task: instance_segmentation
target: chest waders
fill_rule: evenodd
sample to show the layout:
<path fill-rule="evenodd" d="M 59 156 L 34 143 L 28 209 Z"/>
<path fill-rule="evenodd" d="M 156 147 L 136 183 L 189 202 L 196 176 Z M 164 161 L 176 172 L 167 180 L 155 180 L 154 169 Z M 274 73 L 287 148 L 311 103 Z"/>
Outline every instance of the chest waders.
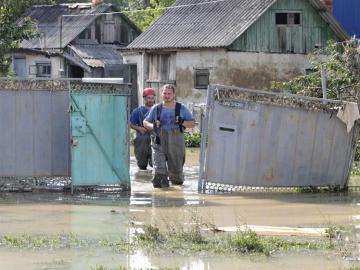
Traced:
<path fill-rule="evenodd" d="M 179 126 L 178 128 L 168 129 L 155 128 L 155 132 L 152 134 L 151 139 L 152 154 L 153 160 L 154 173 L 153 183 L 154 187 L 169 187 L 169 179 L 173 185 L 182 185 L 184 180 L 183 171 L 183 167 L 185 160 L 185 143 L 183 131 L 184 129 L 183 125 L 183 120 L 180 115 L 181 105 L 180 103 L 176 102 L 175 109 L 175 117 L 174 122 Z M 158 104 L 156 109 L 157 111 L 157 120 L 160 121 L 162 108 L 162 104 Z"/>
<path fill-rule="evenodd" d="M 144 134 L 139 133 L 137 130 L 136 135 L 134 142 L 134 151 L 137 162 L 138 167 L 141 169 L 146 169 L 146 168 L 148 164 L 152 167 L 151 140 L 149 132 L 147 132 Z M 140 122 L 140 126 L 143 127 L 144 114 L 140 107 L 138 114 L 139 122 Z"/>

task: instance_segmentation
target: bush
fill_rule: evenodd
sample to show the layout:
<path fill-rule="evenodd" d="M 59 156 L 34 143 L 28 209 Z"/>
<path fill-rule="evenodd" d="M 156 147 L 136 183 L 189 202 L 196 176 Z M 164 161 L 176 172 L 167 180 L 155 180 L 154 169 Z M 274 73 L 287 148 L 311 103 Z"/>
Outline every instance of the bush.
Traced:
<path fill-rule="evenodd" d="M 356 146 L 355 161 L 360 161 L 360 141 L 359 139 Z"/>
<path fill-rule="evenodd" d="M 200 147 L 201 138 L 201 134 L 198 132 L 190 133 L 186 132 L 185 134 L 184 132 L 185 142 L 186 147 Z"/>

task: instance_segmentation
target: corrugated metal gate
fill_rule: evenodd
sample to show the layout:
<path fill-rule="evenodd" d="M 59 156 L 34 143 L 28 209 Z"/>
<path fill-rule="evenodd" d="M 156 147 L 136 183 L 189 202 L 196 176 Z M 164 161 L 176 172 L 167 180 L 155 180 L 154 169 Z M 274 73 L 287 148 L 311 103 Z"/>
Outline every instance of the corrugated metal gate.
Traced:
<path fill-rule="evenodd" d="M 0 80 L 0 176 L 12 176 L 16 177 L 37 176 L 70 176 L 70 157 L 69 116 L 68 112 L 69 106 L 68 94 L 66 81 L 30 80 L 12 80 Z"/>
<path fill-rule="evenodd" d="M 73 185 L 129 184 L 129 170 L 128 131 L 127 124 L 128 120 L 129 88 L 125 85 L 83 83 L 79 80 L 48 80 L 0 79 L 0 177 L 67 176 L 73 175 Z M 70 113 L 71 108 L 73 113 L 73 145 L 77 138 L 79 153 L 71 160 L 70 154 L 71 144 Z M 81 166 L 88 160 L 92 160 L 91 166 Z M 70 84 L 72 89 L 72 95 L 69 95 L 69 88 Z M 89 124 L 95 119 L 100 120 L 93 124 Z M 89 139 L 88 133 L 92 133 L 92 139 Z M 78 118 L 78 122 L 74 121 L 74 116 Z M 84 125 L 79 129 L 79 123 Z M 70 166 L 73 162 L 72 172 Z"/>
<path fill-rule="evenodd" d="M 92 90 L 87 87 L 80 89 L 71 90 L 70 94 L 71 104 L 72 162 L 72 186 L 91 185 L 102 185 L 125 184 L 130 187 L 129 164 L 129 131 L 128 126 L 129 104 L 129 92 L 124 90 L 113 85 L 102 85 L 94 84 Z"/>
<path fill-rule="evenodd" d="M 279 94 L 215 85 L 208 89 L 207 114 L 203 123 L 201 161 L 201 172 L 199 184 L 199 189 L 203 190 L 214 184 L 224 184 L 238 186 L 276 187 L 313 186 L 338 185 L 342 187 L 346 186 L 349 176 L 354 155 L 358 130 L 357 126 L 347 133 L 345 124 L 336 117 L 336 107 L 343 106 L 342 102 L 326 100 L 326 104 L 320 99 Z"/>

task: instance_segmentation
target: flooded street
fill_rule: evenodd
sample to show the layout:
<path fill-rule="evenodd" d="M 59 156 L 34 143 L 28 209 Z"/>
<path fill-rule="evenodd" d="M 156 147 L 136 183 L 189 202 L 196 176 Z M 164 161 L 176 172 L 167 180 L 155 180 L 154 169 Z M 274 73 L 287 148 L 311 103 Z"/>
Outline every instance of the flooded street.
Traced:
<path fill-rule="evenodd" d="M 118 252 L 106 245 L 100 246 L 90 244 L 108 239 L 130 239 L 134 233 L 135 227 L 144 224 L 162 224 L 171 222 L 180 226 L 188 223 L 190 215 L 195 215 L 205 222 L 220 227 L 235 227 L 241 225 L 308 227 L 326 228 L 337 225 L 355 228 L 352 237 L 359 239 L 360 209 L 360 192 L 312 194 L 270 192 L 264 193 L 216 194 L 201 194 L 197 193 L 198 181 L 198 150 L 188 149 L 186 167 L 186 181 L 183 187 L 172 187 L 164 189 L 153 189 L 151 182 L 151 171 L 138 171 L 133 156 L 131 160 L 132 191 L 128 193 L 120 194 L 91 194 L 79 193 L 75 195 L 51 192 L 31 193 L 0 193 L 0 235 L 20 236 L 25 235 L 31 237 L 65 235 L 76 235 L 78 239 L 84 239 L 83 243 L 76 240 L 74 245 L 55 248 L 18 247 L 0 246 L 0 269 L 95 269 L 99 265 L 118 270 L 120 266 L 132 269 L 156 269 L 168 267 L 183 269 L 312 269 L 348 269 L 356 263 L 357 256 L 346 259 L 335 250 L 318 250 L 278 252 L 268 257 L 261 255 L 217 256 L 205 254 L 180 256 L 175 254 L 149 255 L 142 251 L 132 252 Z M 355 250 L 348 251 L 352 255 L 360 253 L 358 245 Z"/>

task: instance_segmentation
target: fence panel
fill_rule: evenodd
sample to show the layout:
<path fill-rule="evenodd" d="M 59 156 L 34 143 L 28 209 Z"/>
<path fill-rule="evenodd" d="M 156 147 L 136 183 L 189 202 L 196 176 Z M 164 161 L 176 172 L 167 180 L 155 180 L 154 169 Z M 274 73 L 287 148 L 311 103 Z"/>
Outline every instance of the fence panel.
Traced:
<path fill-rule="evenodd" d="M 346 105 L 339 101 L 324 101 L 320 99 L 273 93 L 216 85 L 209 88 L 207 107 L 209 111 L 205 120 L 204 129 L 202 133 L 203 143 L 201 159 L 201 173 L 199 185 L 199 189 L 205 189 L 208 183 L 224 184 L 238 186 L 279 187 L 313 186 L 338 185 L 342 187 L 347 185 L 354 154 L 358 131 L 357 125 L 348 134 L 345 124 L 335 116 L 338 109 Z"/>
<path fill-rule="evenodd" d="M 65 81 L 58 81 L 36 80 L 35 81 L 2 79 L 0 83 L 0 150 L 1 154 L 0 159 L 0 176 L 5 177 L 11 176 L 15 177 L 36 176 L 70 176 L 70 161 L 69 134 L 68 95 Z"/>

